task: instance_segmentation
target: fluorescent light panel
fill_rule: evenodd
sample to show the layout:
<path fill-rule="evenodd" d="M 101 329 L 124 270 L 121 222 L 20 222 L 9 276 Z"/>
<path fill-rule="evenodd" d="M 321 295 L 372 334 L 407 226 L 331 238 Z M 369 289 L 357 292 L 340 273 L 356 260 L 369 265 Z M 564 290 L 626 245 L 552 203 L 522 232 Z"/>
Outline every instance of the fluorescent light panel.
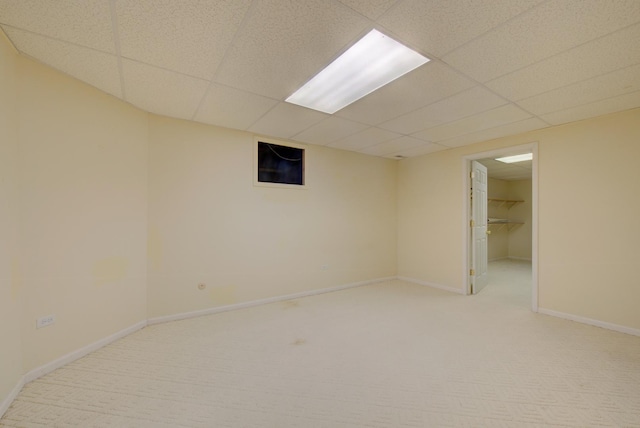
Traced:
<path fill-rule="evenodd" d="M 530 153 L 525 153 L 527 154 L 523 154 L 497 158 L 494 160 L 499 161 L 505 163 L 512 163 L 521 162 L 525 161 L 532 160 L 534 154 Z"/>
<path fill-rule="evenodd" d="M 343 108 L 370 93 L 431 60 L 374 29 L 366 35 L 309 81 L 289 97 L 285 101 L 295 104 L 331 114 Z"/>

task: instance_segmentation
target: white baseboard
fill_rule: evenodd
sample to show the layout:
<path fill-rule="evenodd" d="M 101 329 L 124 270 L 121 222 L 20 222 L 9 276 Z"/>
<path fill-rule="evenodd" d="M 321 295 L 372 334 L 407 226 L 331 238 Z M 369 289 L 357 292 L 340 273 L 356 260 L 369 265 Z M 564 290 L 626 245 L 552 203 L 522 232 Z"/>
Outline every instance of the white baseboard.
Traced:
<path fill-rule="evenodd" d="M 28 372 L 23 377 L 24 385 L 57 369 L 86 355 L 104 346 L 143 328 L 147 325 L 147 321 L 141 321 L 129 327 L 81 348 L 57 359 Z"/>
<path fill-rule="evenodd" d="M 462 289 L 455 288 L 434 283 L 415 279 L 412 278 L 399 276 L 397 279 L 404 281 L 409 282 L 442 290 L 458 294 L 465 294 Z"/>
<path fill-rule="evenodd" d="M 528 261 L 532 262 L 532 258 L 516 257 L 511 256 L 507 256 L 505 257 L 501 257 L 489 259 L 488 262 L 493 262 L 505 260 L 509 260 Z"/>
<path fill-rule="evenodd" d="M 80 358 L 106 345 L 124 337 L 149 325 L 212 314 L 277 302 L 322 294 L 396 279 L 446 291 L 458 294 L 464 294 L 463 290 L 430 282 L 418 280 L 413 278 L 399 276 L 375 279 L 322 289 L 308 291 L 247 302 L 191 312 L 153 318 L 139 322 L 129 327 L 30 371 L 22 377 L 8 395 L 0 403 L 0 418 L 4 415 L 25 384 L 30 382 Z M 640 336 L 640 330 L 628 327 L 556 311 L 543 308 L 538 308 L 539 313 L 603 328 L 636 336 Z"/>
<path fill-rule="evenodd" d="M 104 346 L 143 328 L 147 325 L 147 321 L 142 321 L 127 328 L 79 349 L 48 363 L 30 371 L 23 376 L 9 394 L 0 404 L 0 418 L 2 417 L 21 390 L 26 384 L 57 369 L 82 357 Z"/>
<path fill-rule="evenodd" d="M 2 418 L 4 414 L 8 409 L 13 401 L 18 395 L 21 390 L 25 384 L 24 377 L 22 377 L 17 383 L 14 388 L 10 391 L 9 395 L 0 403 L 0 418 Z"/>
<path fill-rule="evenodd" d="M 9 395 L 0 403 L 0 418 L 18 394 L 24 385 L 88 354 L 141 329 L 148 325 L 189 318 L 256 306 L 264 304 L 294 299 L 327 293 L 387 281 L 396 279 L 396 277 L 385 277 L 328 288 L 308 291 L 253 301 L 179 314 L 145 320 L 61 357 L 26 373 Z"/>
<path fill-rule="evenodd" d="M 386 277 L 347 284 L 339 286 L 290 294 L 234 304 L 177 314 L 151 318 L 146 322 L 151 325 L 208 315 L 246 308 L 272 303 L 323 294 L 387 281 L 396 279 L 396 277 Z"/>
<path fill-rule="evenodd" d="M 570 314 L 547 309 L 538 307 L 538 313 L 552 316 L 581 323 L 615 331 L 636 336 L 640 336 L 640 329 L 636 329 L 611 323 L 588 318 Z"/>
<path fill-rule="evenodd" d="M 30 371 L 23 376 L 12 390 L 9 395 L 0 402 L 0 418 L 1 418 L 22 389 L 24 385 L 82 357 L 111 343 L 143 328 L 148 325 L 189 318 L 256 306 L 264 304 L 294 299 L 327 293 L 396 279 L 396 277 L 385 277 L 328 288 L 297 293 L 220 307 L 185 313 L 153 318 L 138 323 L 70 353 Z"/>

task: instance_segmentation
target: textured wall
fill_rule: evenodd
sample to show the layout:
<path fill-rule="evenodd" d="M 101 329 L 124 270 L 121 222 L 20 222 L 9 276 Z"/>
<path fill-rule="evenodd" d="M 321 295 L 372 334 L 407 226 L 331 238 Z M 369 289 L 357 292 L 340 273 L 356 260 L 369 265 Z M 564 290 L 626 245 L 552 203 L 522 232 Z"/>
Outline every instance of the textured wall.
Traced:
<path fill-rule="evenodd" d="M 254 136 L 248 133 L 153 116 L 150 120 L 149 305 L 151 317 L 191 311 L 396 275 L 396 161 L 317 146 L 306 146 L 306 189 L 254 187 Z M 207 284 L 205 290 L 197 289 L 199 283 Z"/>
<path fill-rule="evenodd" d="M 22 306 L 22 292 L 20 288 L 20 257 L 18 191 L 18 172 L 17 163 L 18 159 L 17 80 L 17 55 L 0 30 L 0 349 L 0 405 L 22 377 L 22 357 L 20 327 L 20 317 Z"/>
<path fill-rule="evenodd" d="M 490 226 L 489 229 L 492 233 L 488 238 L 488 260 L 495 260 L 505 258 L 509 256 L 509 229 L 505 226 Z M 488 198 L 493 198 L 508 199 L 509 182 L 502 180 L 488 178 Z M 509 214 L 508 205 L 490 201 L 488 203 L 488 217 L 505 219 L 509 218 Z"/>
<path fill-rule="evenodd" d="M 24 259 L 22 332 L 25 370 L 30 370 L 146 319 L 147 163 L 148 151 L 147 114 L 97 90 L 22 57 L 19 62 L 19 74 L 20 198 Z M 54 325 L 35 330 L 36 318 L 50 315 L 57 317 Z"/>
<path fill-rule="evenodd" d="M 508 212 L 509 220 L 523 222 L 524 224 L 512 227 L 508 234 L 508 257 L 529 260 L 532 258 L 532 180 L 517 180 L 508 182 L 509 199 L 525 201 L 524 202 L 515 204 Z"/>
<path fill-rule="evenodd" d="M 636 219 L 640 206 L 640 181 L 637 177 L 637 160 L 640 156 L 640 110 L 636 109 L 602 117 L 400 161 L 398 176 L 399 185 L 398 200 L 399 224 L 398 264 L 399 275 L 432 282 L 462 290 L 465 283 L 463 252 L 464 241 L 463 156 L 537 141 L 539 145 L 538 168 L 539 238 L 539 307 L 638 329 L 640 325 L 640 313 L 637 309 L 640 293 L 637 276 L 637 262 L 640 258 L 640 224 Z"/>

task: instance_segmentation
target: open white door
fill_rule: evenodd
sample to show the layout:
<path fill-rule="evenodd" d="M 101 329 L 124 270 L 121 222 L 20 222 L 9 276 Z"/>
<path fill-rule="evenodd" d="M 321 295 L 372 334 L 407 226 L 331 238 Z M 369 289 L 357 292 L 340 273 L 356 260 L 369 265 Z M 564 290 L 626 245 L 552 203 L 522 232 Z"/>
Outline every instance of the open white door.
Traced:
<path fill-rule="evenodd" d="M 487 240 L 488 230 L 487 225 L 488 221 L 487 214 L 487 168 L 483 165 L 476 161 L 471 161 L 471 219 L 470 223 L 472 243 L 471 248 L 471 269 L 470 273 L 471 289 L 471 294 L 476 294 L 487 285 L 488 279 L 487 271 L 488 261 L 488 249 Z"/>

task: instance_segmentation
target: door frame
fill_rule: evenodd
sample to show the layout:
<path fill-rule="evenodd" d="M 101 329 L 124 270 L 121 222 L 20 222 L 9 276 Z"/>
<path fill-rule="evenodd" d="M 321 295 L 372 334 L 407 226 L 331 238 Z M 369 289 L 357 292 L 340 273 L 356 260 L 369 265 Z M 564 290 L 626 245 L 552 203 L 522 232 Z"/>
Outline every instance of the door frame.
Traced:
<path fill-rule="evenodd" d="M 463 192 L 462 190 L 464 213 L 462 217 L 463 221 L 463 264 L 464 268 L 463 273 L 463 294 L 469 295 L 471 291 L 471 278 L 469 274 L 471 267 L 471 249 L 472 241 L 470 223 L 471 218 L 470 193 L 470 183 L 471 161 L 492 157 L 505 156 L 521 153 L 525 151 L 533 152 L 532 169 L 532 271 L 532 312 L 538 312 L 538 142 L 532 142 L 522 145 L 505 147 L 488 151 L 475 153 L 463 156 L 462 160 L 463 164 Z"/>

